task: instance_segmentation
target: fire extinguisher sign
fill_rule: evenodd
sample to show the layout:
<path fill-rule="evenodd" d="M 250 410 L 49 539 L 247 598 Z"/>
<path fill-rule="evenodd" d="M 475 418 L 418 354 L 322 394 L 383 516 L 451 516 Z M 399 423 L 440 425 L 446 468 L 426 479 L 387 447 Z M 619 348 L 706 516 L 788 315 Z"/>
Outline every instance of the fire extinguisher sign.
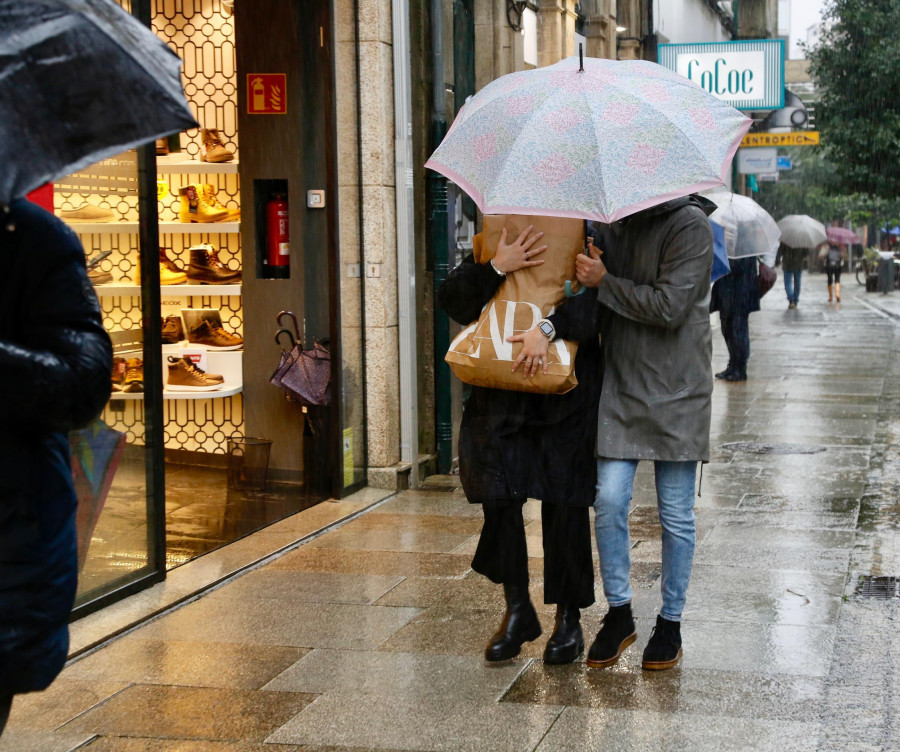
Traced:
<path fill-rule="evenodd" d="M 248 73 L 247 78 L 247 114 L 287 114 L 286 73 Z"/>

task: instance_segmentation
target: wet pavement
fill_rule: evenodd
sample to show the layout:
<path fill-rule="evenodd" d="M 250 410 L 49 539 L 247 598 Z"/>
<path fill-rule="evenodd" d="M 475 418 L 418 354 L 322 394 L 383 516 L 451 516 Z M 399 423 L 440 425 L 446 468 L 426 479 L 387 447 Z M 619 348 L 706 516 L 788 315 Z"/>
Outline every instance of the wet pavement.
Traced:
<path fill-rule="evenodd" d="M 858 594 L 865 577 L 900 576 L 900 295 L 868 295 L 847 281 L 840 306 L 827 304 L 824 276 L 806 275 L 799 308 L 789 311 L 779 282 L 751 319 L 752 352 L 747 383 L 715 384 L 711 462 L 703 470 L 701 496 L 697 499 L 698 545 L 683 627 L 684 659 L 667 672 L 642 672 L 639 659 L 660 603 L 660 532 L 649 465 L 639 471 L 631 523 L 638 641 L 615 667 L 603 670 L 541 664 L 543 642 L 552 627 L 553 608 L 541 605 L 541 530 L 536 503 L 527 506 L 532 591 L 546 634 L 511 662 L 486 666 L 480 654 L 503 614 L 500 589 L 470 571 L 470 562 L 481 515 L 447 477 L 389 499 L 361 516 L 72 662 L 48 692 L 17 699 L 0 752 L 268 752 L 392 750 L 900 750 L 900 598 L 876 599 Z M 606 608 L 600 602 L 584 614 L 583 625 L 590 641 Z M 726 365 L 724 342 L 715 330 L 714 370 Z"/>

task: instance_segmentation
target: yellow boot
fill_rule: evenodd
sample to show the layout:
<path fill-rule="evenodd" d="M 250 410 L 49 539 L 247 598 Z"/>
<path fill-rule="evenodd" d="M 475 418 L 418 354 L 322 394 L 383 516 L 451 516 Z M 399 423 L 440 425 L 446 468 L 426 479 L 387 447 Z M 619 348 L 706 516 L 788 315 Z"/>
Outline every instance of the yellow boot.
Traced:
<path fill-rule="evenodd" d="M 829 284 L 828 287 L 828 303 L 832 302 L 833 298 L 833 285 Z"/>
<path fill-rule="evenodd" d="M 207 201 L 203 185 L 192 184 L 179 189 L 180 203 L 179 220 L 184 223 L 208 223 L 221 221 L 229 219 L 229 212 L 224 206 L 211 204 Z"/>
<path fill-rule="evenodd" d="M 228 213 L 229 219 L 236 220 L 240 218 L 240 209 L 229 209 L 219 201 L 216 194 L 217 190 L 215 186 L 211 184 L 202 184 L 202 195 L 208 206 L 218 210 L 224 210 Z"/>
<path fill-rule="evenodd" d="M 838 281 L 834 286 L 835 290 L 835 294 L 836 302 L 840 302 L 841 301 L 840 292 L 840 284 Z"/>

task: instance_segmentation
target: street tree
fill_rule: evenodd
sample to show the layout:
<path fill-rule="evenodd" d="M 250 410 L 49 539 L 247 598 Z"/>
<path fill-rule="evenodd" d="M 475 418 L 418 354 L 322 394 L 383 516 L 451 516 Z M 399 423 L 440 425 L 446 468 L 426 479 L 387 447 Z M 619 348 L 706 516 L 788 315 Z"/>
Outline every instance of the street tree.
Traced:
<path fill-rule="evenodd" d="M 900 101 L 895 92 L 900 76 L 900 3 L 895 0 L 828 0 L 823 13 L 823 26 L 818 44 L 805 50 L 810 62 L 810 70 L 821 97 L 816 110 L 816 117 L 828 161 L 835 165 L 839 179 L 832 187 L 842 193 L 862 193 L 887 199 L 900 198 L 900 170 L 896 169 L 900 152 Z"/>

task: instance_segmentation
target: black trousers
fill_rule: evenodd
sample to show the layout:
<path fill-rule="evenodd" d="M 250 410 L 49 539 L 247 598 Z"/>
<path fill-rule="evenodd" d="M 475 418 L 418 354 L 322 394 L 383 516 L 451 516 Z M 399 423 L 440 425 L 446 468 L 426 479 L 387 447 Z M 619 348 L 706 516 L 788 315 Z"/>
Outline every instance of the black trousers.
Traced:
<path fill-rule="evenodd" d="M 841 267 L 834 267 L 826 266 L 827 284 L 830 285 L 836 283 L 840 284 L 841 271 Z"/>
<path fill-rule="evenodd" d="M 13 696 L 11 695 L 0 694 L 0 734 L 1 736 L 9 717 Z"/>
<path fill-rule="evenodd" d="M 541 508 L 544 557 L 544 603 L 561 604 L 586 608 L 594 603 L 594 566 L 591 551 L 591 528 L 589 508 L 544 503 Z M 513 501 L 493 501 L 483 503 L 484 524 L 472 564 L 473 569 L 496 583 L 527 586 L 529 581 L 527 548 L 521 502 Z"/>
<path fill-rule="evenodd" d="M 750 353 L 749 314 L 727 314 L 720 311 L 721 330 L 724 337 L 729 355 L 729 366 L 734 370 L 745 370 Z"/>

